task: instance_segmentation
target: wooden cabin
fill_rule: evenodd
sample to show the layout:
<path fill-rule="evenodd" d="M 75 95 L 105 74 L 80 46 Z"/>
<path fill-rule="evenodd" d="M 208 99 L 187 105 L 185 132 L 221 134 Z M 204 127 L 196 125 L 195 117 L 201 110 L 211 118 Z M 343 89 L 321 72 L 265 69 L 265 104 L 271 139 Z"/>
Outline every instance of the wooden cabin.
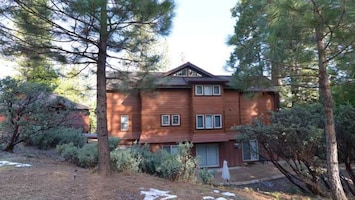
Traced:
<path fill-rule="evenodd" d="M 201 167 L 221 167 L 224 159 L 228 161 L 229 166 L 237 166 L 249 161 L 258 161 L 260 156 L 251 149 L 258 150 L 257 141 L 250 141 L 250 145 L 240 145 L 236 143 L 236 132 L 231 130 L 231 126 L 249 123 L 256 117 L 276 109 L 277 95 L 275 90 L 265 88 L 258 90 L 254 88 L 253 91 L 240 91 L 231 87 L 231 76 L 216 76 L 188 62 L 172 70 L 162 73 L 153 73 L 155 80 L 158 84 L 153 92 L 121 92 L 117 87 L 117 77 L 108 75 L 107 98 L 108 129 L 110 135 L 121 138 L 123 144 L 129 145 L 135 142 L 142 144 L 149 144 L 152 150 L 164 149 L 170 152 L 176 151 L 178 142 L 188 141 L 193 143 L 193 154 L 199 157 Z"/>
<path fill-rule="evenodd" d="M 89 107 L 72 101 L 62 96 L 55 94 L 43 94 L 43 96 L 39 97 L 37 101 L 40 101 L 43 106 L 43 112 L 52 112 L 53 119 L 59 119 L 58 121 L 63 121 L 63 126 L 82 130 L 83 133 L 88 133 L 90 130 L 90 124 L 89 113 L 90 115 Z M 56 113 L 61 112 L 62 109 L 68 111 L 64 119 L 57 118 L 63 116 L 58 114 L 56 118 Z M 0 123 L 6 119 L 6 116 L 0 113 Z"/>

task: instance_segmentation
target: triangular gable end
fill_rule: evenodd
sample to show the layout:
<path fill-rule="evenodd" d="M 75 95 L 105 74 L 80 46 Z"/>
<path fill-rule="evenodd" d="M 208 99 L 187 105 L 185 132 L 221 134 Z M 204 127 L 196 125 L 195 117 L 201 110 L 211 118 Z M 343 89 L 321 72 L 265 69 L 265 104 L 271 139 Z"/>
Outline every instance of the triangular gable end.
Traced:
<path fill-rule="evenodd" d="M 214 75 L 196 66 L 189 62 L 188 62 L 184 64 L 167 72 L 163 74 L 163 77 L 173 76 L 180 77 L 215 77 Z"/>

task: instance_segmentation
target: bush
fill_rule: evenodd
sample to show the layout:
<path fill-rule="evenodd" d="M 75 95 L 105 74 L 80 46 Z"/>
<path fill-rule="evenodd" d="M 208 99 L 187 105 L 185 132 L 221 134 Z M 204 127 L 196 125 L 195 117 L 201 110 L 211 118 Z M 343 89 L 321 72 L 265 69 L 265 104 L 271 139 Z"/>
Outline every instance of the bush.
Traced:
<path fill-rule="evenodd" d="M 169 180 L 173 181 L 178 180 L 181 174 L 181 170 L 183 166 L 178 157 L 176 154 L 167 154 L 167 155 L 163 157 L 162 161 L 159 166 L 156 167 L 156 170 L 158 174 L 158 176 L 169 179 Z"/>
<path fill-rule="evenodd" d="M 212 185 L 214 178 L 214 177 L 216 173 L 215 171 L 210 172 L 207 168 L 204 168 L 199 171 L 199 175 L 201 179 L 203 184 L 205 184 Z"/>
<path fill-rule="evenodd" d="M 65 159 L 81 167 L 87 168 L 91 168 L 96 166 L 98 163 L 98 147 L 96 142 L 91 143 L 83 145 L 78 145 L 72 142 L 68 144 L 59 144 L 56 149 Z M 109 147 L 110 151 L 114 150 L 117 146 L 121 139 L 113 137 L 109 137 Z"/>
<path fill-rule="evenodd" d="M 142 160 L 139 154 L 135 151 L 131 149 L 118 149 L 116 150 L 111 152 L 110 157 L 111 155 L 111 162 L 113 169 L 120 172 L 125 171 L 134 172 L 138 172 L 142 171 L 140 169 L 141 162 Z"/>
<path fill-rule="evenodd" d="M 76 164 L 78 165 L 85 168 L 90 168 L 95 167 L 98 163 L 98 150 L 97 143 L 91 143 L 85 145 L 81 148 L 78 149 L 77 156 L 78 163 Z"/>
<path fill-rule="evenodd" d="M 86 138 L 82 135 L 81 131 L 77 129 L 61 127 L 45 131 L 30 135 L 29 137 L 29 141 L 26 142 L 28 143 L 35 146 L 40 149 L 47 149 L 55 147 L 58 145 L 72 143 L 76 146 L 82 147 L 85 143 L 86 142 Z"/>
<path fill-rule="evenodd" d="M 109 151 L 112 151 L 116 149 L 120 141 L 120 139 L 116 137 L 110 137 L 108 138 L 109 146 Z"/>
<path fill-rule="evenodd" d="M 78 161 L 77 154 L 78 150 L 78 146 L 77 148 L 72 142 L 68 144 L 57 145 L 56 149 L 64 159 L 76 164 Z"/>

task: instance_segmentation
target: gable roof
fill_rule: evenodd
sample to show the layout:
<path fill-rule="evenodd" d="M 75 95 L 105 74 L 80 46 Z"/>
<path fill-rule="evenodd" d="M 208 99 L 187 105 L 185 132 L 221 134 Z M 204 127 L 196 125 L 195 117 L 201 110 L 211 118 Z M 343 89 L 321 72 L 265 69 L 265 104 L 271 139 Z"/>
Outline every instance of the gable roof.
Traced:
<path fill-rule="evenodd" d="M 151 72 L 146 76 L 153 80 L 155 87 L 160 88 L 191 88 L 193 84 L 220 84 L 225 85 L 226 88 L 231 89 L 235 89 L 232 83 L 233 76 L 229 75 L 225 75 L 221 76 L 214 75 L 191 63 L 187 62 L 179 66 L 166 72 Z M 107 75 L 107 90 L 120 90 L 120 88 L 124 88 L 126 83 L 117 77 L 123 77 L 118 74 L 122 73 L 126 75 L 125 76 L 129 77 L 129 81 L 143 83 L 144 86 L 144 80 L 138 80 L 137 72 L 128 72 L 112 73 L 112 72 Z M 274 92 L 278 91 L 273 87 L 267 86 L 262 86 L 254 87 L 256 86 L 246 89 L 245 91 L 255 92 L 260 91 L 269 91 Z M 264 77 L 260 78 L 266 81 L 271 81 Z M 140 83 L 135 85 L 141 85 Z"/>
<path fill-rule="evenodd" d="M 180 66 L 169 71 L 164 73 L 162 76 L 163 77 L 171 76 L 176 73 L 184 69 L 189 69 L 193 70 L 202 75 L 202 77 L 211 77 L 209 78 L 215 77 L 214 75 L 204 70 L 189 62 L 186 63 L 181 65 Z"/>

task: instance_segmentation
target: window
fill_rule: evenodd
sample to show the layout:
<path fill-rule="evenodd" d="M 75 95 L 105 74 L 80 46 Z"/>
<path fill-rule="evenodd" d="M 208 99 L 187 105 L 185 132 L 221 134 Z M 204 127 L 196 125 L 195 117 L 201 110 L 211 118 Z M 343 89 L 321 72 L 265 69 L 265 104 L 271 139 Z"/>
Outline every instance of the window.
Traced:
<path fill-rule="evenodd" d="M 222 128 L 222 116 L 220 115 L 214 115 L 214 127 L 217 128 Z"/>
<path fill-rule="evenodd" d="M 204 95 L 212 95 L 212 86 L 210 85 L 205 85 L 204 88 Z"/>
<path fill-rule="evenodd" d="M 208 129 L 212 129 L 213 127 L 213 119 L 212 115 L 205 115 L 205 128 Z"/>
<path fill-rule="evenodd" d="M 203 129 L 204 127 L 204 115 L 196 115 L 196 128 L 199 129 Z"/>
<path fill-rule="evenodd" d="M 196 115 L 196 129 L 217 129 L 222 128 L 222 115 L 218 114 L 208 114 L 204 115 L 198 114 L 200 115 Z"/>
<path fill-rule="evenodd" d="M 127 115 L 121 115 L 121 122 L 120 120 L 121 124 L 121 131 L 127 131 L 129 127 L 129 116 Z"/>
<path fill-rule="evenodd" d="M 218 96 L 216 95 L 221 95 L 221 90 L 220 85 L 195 85 L 195 95 L 213 95 Z"/>
<path fill-rule="evenodd" d="M 204 167 L 214 167 L 219 166 L 219 148 L 218 144 L 197 144 L 196 147 L 196 155 L 199 159 L 199 166 Z"/>
<path fill-rule="evenodd" d="M 196 85 L 195 88 L 195 94 L 198 95 L 203 95 L 203 86 L 201 85 Z"/>
<path fill-rule="evenodd" d="M 213 95 L 221 95 L 220 88 L 220 86 L 218 85 L 213 85 Z"/>
<path fill-rule="evenodd" d="M 171 116 L 172 120 L 171 118 L 172 122 L 171 120 L 171 125 L 176 126 L 180 125 L 180 115 L 173 115 Z"/>
<path fill-rule="evenodd" d="M 255 140 L 250 140 L 250 141 L 242 143 L 243 161 L 254 161 L 259 160 L 259 155 L 258 142 Z"/>
<path fill-rule="evenodd" d="M 170 115 L 161 115 L 161 125 L 164 126 L 170 126 Z"/>
<path fill-rule="evenodd" d="M 167 151 L 169 153 L 173 154 L 177 154 L 178 152 L 178 145 L 163 145 L 163 150 Z"/>

